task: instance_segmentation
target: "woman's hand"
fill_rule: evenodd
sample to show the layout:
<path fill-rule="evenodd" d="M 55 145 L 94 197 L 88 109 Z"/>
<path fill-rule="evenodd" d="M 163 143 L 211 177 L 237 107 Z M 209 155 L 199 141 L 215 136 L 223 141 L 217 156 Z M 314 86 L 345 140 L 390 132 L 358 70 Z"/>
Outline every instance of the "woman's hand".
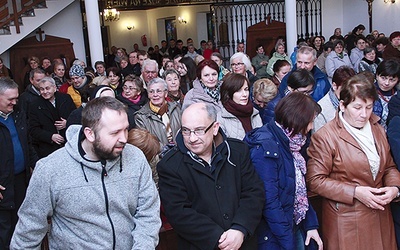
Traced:
<path fill-rule="evenodd" d="M 307 231 L 306 239 L 305 241 L 305 245 L 308 246 L 310 242 L 310 239 L 314 239 L 318 245 L 318 250 L 323 250 L 323 243 L 321 239 L 317 230 L 318 229 L 315 229 Z"/>
<path fill-rule="evenodd" d="M 397 195 L 399 191 L 400 190 L 396 187 L 390 186 L 392 187 L 383 187 L 378 190 L 381 190 L 382 194 L 380 197 L 385 204 L 383 205 L 389 204 L 393 199 L 397 198 Z"/>
<path fill-rule="evenodd" d="M 385 195 L 385 191 L 381 189 L 364 186 L 357 186 L 355 189 L 355 198 L 369 208 L 375 209 L 384 210 L 383 206 L 387 204 L 384 200 L 387 200 L 388 197 L 384 197 L 384 199 L 381 197 Z"/>

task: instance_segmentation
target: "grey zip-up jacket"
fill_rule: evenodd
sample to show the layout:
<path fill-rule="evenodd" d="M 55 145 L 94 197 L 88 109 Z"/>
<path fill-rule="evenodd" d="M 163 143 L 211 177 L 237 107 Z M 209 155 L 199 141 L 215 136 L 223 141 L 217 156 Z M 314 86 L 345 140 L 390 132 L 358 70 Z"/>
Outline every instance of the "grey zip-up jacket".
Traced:
<path fill-rule="evenodd" d="M 65 147 L 40 160 L 37 164 L 30 182 L 26 197 L 18 213 L 19 219 L 11 244 L 11 249 L 40 249 L 40 244 L 48 229 L 47 217 L 51 218 L 49 238 L 50 249 L 154 249 L 158 243 L 158 235 L 161 224 L 159 213 L 160 204 L 157 189 L 152 179 L 151 170 L 142 152 L 137 148 L 131 145 L 126 145 L 120 157 L 112 160 L 108 160 L 104 163 L 89 161 L 82 157 L 79 152 L 82 136 L 80 125 L 73 125 L 67 131 L 67 143 Z"/>

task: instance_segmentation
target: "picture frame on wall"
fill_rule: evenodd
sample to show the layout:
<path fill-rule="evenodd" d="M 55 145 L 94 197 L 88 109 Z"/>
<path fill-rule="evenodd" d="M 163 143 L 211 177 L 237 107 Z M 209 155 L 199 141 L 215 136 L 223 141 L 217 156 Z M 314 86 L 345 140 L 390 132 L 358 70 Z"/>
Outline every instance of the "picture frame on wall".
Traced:
<path fill-rule="evenodd" d="M 165 19 L 165 24 L 166 40 L 169 41 L 172 39 L 177 40 L 176 22 L 176 20 L 175 18 Z"/>

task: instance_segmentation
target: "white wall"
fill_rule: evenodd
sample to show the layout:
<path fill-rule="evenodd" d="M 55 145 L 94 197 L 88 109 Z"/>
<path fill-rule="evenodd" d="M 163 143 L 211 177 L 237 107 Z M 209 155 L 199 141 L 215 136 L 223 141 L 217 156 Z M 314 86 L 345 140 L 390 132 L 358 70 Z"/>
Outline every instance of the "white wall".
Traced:
<path fill-rule="evenodd" d="M 79 1 L 75 1 L 65 9 L 41 26 L 42 30 L 44 30 L 46 34 L 59 37 L 70 39 L 73 44 L 74 52 L 76 57 L 86 62 L 85 53 L 84 41 L 82 27 L 83 27 L 81 14 L 80 5 Z M 35 35 L 35 33 L 28 35 Z"/>
<path fill-rule="evenodd" d="M 368 4 L 366 0 L 328 0 L 326 1 L 322 0 L 323 18 L 323 35 L 328 39 L 333 33 L 335 27 L 342 27 L 342 34 L 344 35 L 351 31 L 355 27 L 359 24 L 363 24 L 366 28 L 364 35 L 369 34 L 369 27 Z M 380 32 L 384 32 L 387 37 L 395 30 L 400 30 L 399 24 L 400 20 L 400 1 L 398 0 L 394 4 L 390 3 L 384 3 L 384 0 L 375 0 L 372 5 L 372 30 L 376 29 Z"/>
<path fill-rule="evenodd" d="M 149 31 L 148 22 L 148 17 L 146 11 L 124 11 L 120 13 L 120 20 L 116 21 L 109 22 L 105 22 L 105 25 L 109 27 L 110 47 L 113 46 L 125 48 L 128 52 L 132 50 L 134 43 L 138 43 L 141 49 L 143 48 L 140 39 L 142 35 L 146 35 L 149 43 L 149 36 L 148 29 Z M 134 26 L 134 28 L 130 30 L 126 29 L 127 25 Z"/>
<path fill-rule="evenodd" d="M 324 1 L 322 0 L 322 31 L 323 37 L 324 35 L 327 40 L 332 34 L 333 36 L 334 29 L 339 27 L 342 28 L 342 32 L 345 33 L 345 30 L 343 30 L 343 1 L 348 1 L 346 0 Z"/>
<path fill-rule="evenodd" d="M 380 32 L 383 32 L 387 37 L 394 31 L 399 31 L 400 29 L 399 22 L 400 24 L 400 1 L 398 0 L 394 4 L 390 3 L 385 4 L 383 0 L 375 0 L 373 3 L 373 25 L 372 30 L 376 29 Z"/>
<path fill-rule="evenodd" d="M 209 11 L 209 5 L 198 5 L 196 6 L 188 6 L 168 7 L 155 9 L 144 11 L 125 11 L 121 12 L 119 21 L 115 22 L 107 22 L 104 24 L 109 26 L 111 42 L 110 46 L 122 47 L 129 51 L 133 50 L 133 44 L 138 43 L 141 49 L 147 50 L 149 46 L 160 45 L 161 40 L 165 39 L 164 19 L 171 17 L 178 19 L 179 16 L 183 17 L 187 22 L 186 24 L 177 22 L 176 26 L 178 39 L 182 39 L 186 45 L 186 39 L 190 37 L 194 40 L 195 46 L 203 39 L 207 39 L 207 30 L 205 18 L 198 19 L 198 13 L 204 13 Z M 141 41 L 141 35 L 146 35 L 148 44 L 145 48 Z M 128 24 L 135 25 L 134 29 L 128 31 L 126 27 Z"/>
<path fill-rule="evenodd" d="M 73 44 L 74 52 L 76 57 L 86 61 L 85 54 L 83 35 L 82 26 L 82 21 L 79 1 L 75 1 L 65 9 L 45 23 L 41 27 L 45 34 L 60 37 L 66 38 L 70 39 Z M 9 51 L 7 51 L 0 55 L 3 59 L 6 66 L 9 67 L 10 60 L 9 57 Z M 35 31 L 27 36 L 28 37 L 35 36 Z"/>

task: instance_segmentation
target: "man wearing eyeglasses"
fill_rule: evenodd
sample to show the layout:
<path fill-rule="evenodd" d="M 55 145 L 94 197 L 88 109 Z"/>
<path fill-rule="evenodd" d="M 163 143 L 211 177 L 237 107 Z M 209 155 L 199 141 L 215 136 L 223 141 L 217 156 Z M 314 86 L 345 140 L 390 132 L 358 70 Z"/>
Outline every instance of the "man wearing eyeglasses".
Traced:
<path fill-rule="evenodd" d="M 212 105 L 203 103 L 195 103 L 186 108 L 182 115 L 182 127 L 176 138 L 176 147 L 168 152 L 158 165 L 160 195 L 168 219 L 179 237 L 179 249 L 253 249 L 257 249 L 257 241 L 254 232 L 261 219 L 262 209 L 264 200 L 263 185 L 255 171 L 250 160 L 248 147 L 241 141 L 235 139 L 227 138 L 219 128 L 219 124 L 216 120 L 217 112 Z"/>
<path fill-rule="evenodd" d="M 145 84 L 144 83 L 144 88 L 147 89 L 147 85 L 150 81 L 158 76 L 158 64 L 155 60 L 149 59 L 147 59 L 143 61 L 143 64 L 141 72 L 141 77 Z"/>

